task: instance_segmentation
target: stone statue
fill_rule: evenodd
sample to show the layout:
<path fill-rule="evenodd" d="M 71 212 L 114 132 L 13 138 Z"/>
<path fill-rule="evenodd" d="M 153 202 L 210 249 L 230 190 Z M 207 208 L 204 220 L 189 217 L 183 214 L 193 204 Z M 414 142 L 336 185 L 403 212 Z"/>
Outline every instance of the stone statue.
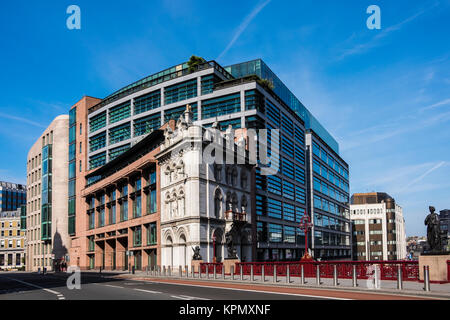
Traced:
<path fill-rule="evenodd" d="M 427 240 L 431 252 L 438 252 L 442 251 L 441 239 L 440 232 L 440 227 L 439 218 L 438 214 L 435 213 L 435 209 L 433 206 L 429 206 L 430 213 L 426 218 L 424 222 L 427 227 Z"/>
<path fill-rule="evenodd" d="M 233 226 L 230 231 L 228 231 L 225 235 L 225 239 L 227 247 L 228 257 L 230 259 L 235 259 L 237 258 L 237 254 L 236 250 L 234 246 L 233 237 Z"/>
<path fill-rule="evenodd" d="M 202 260 L 202 258 L 200 254 L 200 248 L 201 247 L 197 246 L 196 247 L 192 249 L 194 253 L 192 259 L 193 260 Z"/>

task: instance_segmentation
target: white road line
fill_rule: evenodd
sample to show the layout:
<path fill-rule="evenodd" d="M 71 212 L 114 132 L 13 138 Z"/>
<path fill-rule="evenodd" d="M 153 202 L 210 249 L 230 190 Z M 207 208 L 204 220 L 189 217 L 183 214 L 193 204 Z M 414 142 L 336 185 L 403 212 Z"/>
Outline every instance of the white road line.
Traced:
<path fill-rule="evenodd" d="M 280 292 L 273 292 L 261 290 L 242 289 L 225 287 L 217 287 L 200 285 L 188 284 L 174 283 L 155 281 L 149 281 L 147 282 L 156 283 L 174 285 L 192 286 L 196 287 L 200 287 L 214 289 L 221 289 L 239 291 L 253 292 L 271 294 L 285 295 L 298 296 L 304 297 L 319 298 L 325 299 L 340 300 L 352 300 L 354 299 L 345 298 L 341 298 L 325 296 L 312 295 L 304 294 L 284 293 Z"/>
<path fill-rule="evenodd" d="M 147 290 L 135 288 L 134 290 L 143 292 L 156 294 L 160 294 L 163 292 L 155 291 Z"/>
<path fill-rule="evenodd" d="M 39 286 L 34 284 L 23 281 L 17 279 L 6 277 L 9 279 L 26 285 L 40 289 L 50 293 L 54 294 L 58 296 L 62 295 L 61 293 L 56 291 Z"/>
<path fill-rule="evenodd" d="M 193 300 L 190 298 L 188 298 L 180 296 L 171 295 L 172 299 L 173 298 L 184 300 Z"/>
<path fill-rule="evenodd" d="M 116 288 L 124 289 L 124 287 L 117 286 L 113 285 L 103 284 L 103 286 L 106 286 Z"/>

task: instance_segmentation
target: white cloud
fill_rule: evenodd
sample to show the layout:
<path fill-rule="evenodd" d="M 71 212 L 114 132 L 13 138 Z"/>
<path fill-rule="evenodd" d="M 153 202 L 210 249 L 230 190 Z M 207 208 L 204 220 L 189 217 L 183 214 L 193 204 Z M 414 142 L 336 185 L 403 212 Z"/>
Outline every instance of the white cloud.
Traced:
<path fill-rule="evenodd" d="M 26 118 L 21 117 L 13 115 L 8 114 L 0 113 L 0 117 L 3 118 L 20 122 L 26 124 L 32 125 L 41 128 L 46 128 L 46 126 L 28 119 Z"/>
<path fill-rule="evenodd" d="M 252 11 L 242 22 L 239 26 L 232 39 L 228 44 L 227 46 L 221 53 L 217 58 L 216 60 L 220 60 L 228 51 L 234 44 L 247 27 L 262 9 L 271 2 L 271 0 L 267 0 L 257 5 Z"/>

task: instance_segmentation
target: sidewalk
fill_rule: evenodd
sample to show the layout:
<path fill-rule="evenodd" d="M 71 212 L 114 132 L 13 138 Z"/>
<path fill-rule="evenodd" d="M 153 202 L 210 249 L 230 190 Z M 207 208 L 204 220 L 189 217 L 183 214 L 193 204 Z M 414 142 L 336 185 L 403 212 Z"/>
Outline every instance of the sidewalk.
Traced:
<path fill-rule="evenodd" d="M 397 281 L 381 280 L 378 290 L 373 287 L 373 282 L 368 280 L 358 280 L 356 288 L 352 287 L 352 279 L 338 279 L 338 287 L 333 286 L 333 278 L 321 278 L 321 283 L 318 287 L 315 278 L 305 278 L 305 284 L 300 284 L 300 277 L 291 277 L 290 283 L 285 282 L 287 277 L 278 276 L 276 284 L 273 280 L 273 276 L 266 276 L 263 283 L 261 276 L 254 276 L 254 281 L 251 280 L 249 275 L 244 275 L 242 280 L 240 280 L 240 275 L 235 275 L 233 281 L 230 275 L 226 275 L 224 280 L 221 274 L 217 274 L 215 279 L 213 279 L 213 274 L 209 274 L 209 279 L 206 278 L 206 274 L 202 274 L 200 279 L 196 273 L 194 280 L 189 273 L 189 277 L 179 277 L 178 273 L 168 276 L 159 276 L 151 275 L 141 271 L 136 271 L 135 275 L 126 273 L 114 277 L 120 278 L 146 280 L 155 279 L 159 279 L 167 281 L 173 280 L 194 281 L 201 281 L 210 284 L 216 283 L 218 284 L 223 283 L 240 285 L 244 284 L 248 285 L 251 284 L 260 286 L 282 288 L 296 288 L 316 290 L 331 290 L 345 292 L 357 292 L 375 294 L 387 294 L 401 296 L 412 296 L 426 298 L 450 300 L 450 284 L 430 284 L 430 292 L 423 291 L 424 284 L 419 282 L 407 281 L 403 281 L 403 290 L 397 290 Z"/>

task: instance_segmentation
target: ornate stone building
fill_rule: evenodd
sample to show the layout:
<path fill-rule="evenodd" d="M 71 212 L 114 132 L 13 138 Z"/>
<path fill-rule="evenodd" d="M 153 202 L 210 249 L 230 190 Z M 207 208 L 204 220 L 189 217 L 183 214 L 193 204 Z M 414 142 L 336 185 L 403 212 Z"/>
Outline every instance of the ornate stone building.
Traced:
<path fill-rule="evenodd" d="M 212 262 L 221 262 L 226 258 L 248 261 L 252 259 L 251 225 L 252 199 L 253 195 L 251 190 L 252 166 L 248 163 L 245 148 L 245 139 L 241 138 L 236 144 L 234 137 L 235 133 L 230 126 L 225 132 L 220 132 L 217 123 L 208 129 L 198 125 L 193 125 L 193 114 L 188 107 L 177 123 L 174 132 L 168 126 L 165 131 L 165 139 L 160 153 L 156 155 L 160 167 L 161 185 L 161 265 L 176 267 L 190 265 L 195 248 L 199 246 L 199 252 L 203 261 Z M 228 159 L 234 159 L 231 164 Z"/>

